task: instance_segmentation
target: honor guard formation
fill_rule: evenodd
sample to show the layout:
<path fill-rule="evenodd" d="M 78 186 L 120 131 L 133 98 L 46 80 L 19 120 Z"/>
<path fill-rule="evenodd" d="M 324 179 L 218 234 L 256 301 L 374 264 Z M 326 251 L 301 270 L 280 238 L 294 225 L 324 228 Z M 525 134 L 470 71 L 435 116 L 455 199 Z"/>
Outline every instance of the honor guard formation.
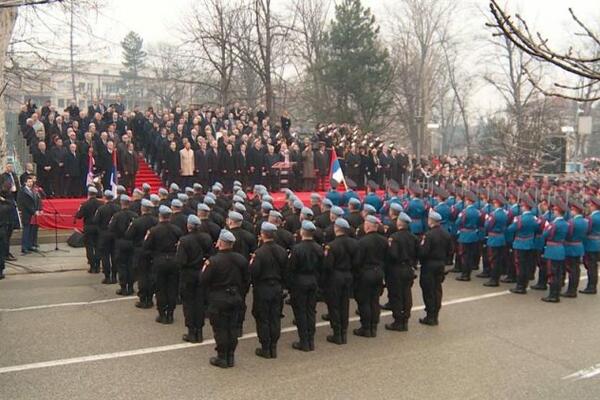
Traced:
<path fill-rule="evenodd" d="M 350 301 L 356 301 L 361 324 L 351 334 L 366 338 L 376 338 L 382 309 L 391 310 L 394 319 L 383 326 L 390 331 L 407 331 L 411 314 L 413 282 L 418 276 L 426 311 L 419 323 L 431 326 L 438 325 L 443 293 L 442 284 L 448 272 L 456 273 L 459 281 L 470 281 L 475 270 L 485 286 L 494 287 L 503 283 L 514 284 L 510 291 L 525 296 L 529 289 L 546 291 L 543 301 L 553 303 L 582 294 L 596 294 L 598 254 L 600 250 L 600 199 L 596 197 L 598 186 L 595 182 L 562 181 L 531 177 L 508 183 L 492 180 L 442 179 L 438 181 L 407 181 L 406 186 L 390 179 L 383 193 L 372 180 L 363 199 L 355 190 L 355 183 L 348 178 L 345 191 L 338 191 L 336 181 L 324 197 L 316 193 L 310 194 L 310 204 L 304 204 L 291 189 L 285 189 L 285 204 L 278 209 L 265 186 L 256 185 L 248 196 L 238 180 L 229 188 L 218 182 L 206 189 L 198 182 L 182 189 L 175 183 L 153 195 L 147 183 L 128 196 L 124 187 L 100 193 L 94 185 L 87 188 L 88 197 L 75 216 L 83 220 L 85 249 L 90 273 L 104 273 L 103 284 L 119 284 L 118 295 L 134 295 L 137 281 L 138 309 L 157 308 L 156 323 L 173 324 L 175 307 L 181 303 L 187 329 L 182 340 L 194 343 L 202 342 L 205 319 L 209 320 L 213 330 L 217 355 L 209 363 L 222 369 L 235 366 L 234 354 L 250 306 L 260 344 L 254 354 L 267 359 L 277 358 L 284 304 L 290 304 L 299 336 L 292 349 L 306 352 L 315 351 L 316 302 L 325 301 L 328 312 L 320 317 L 330 322 L 331 332 L 326 341 L 339 345 L 348 343 Z M 587 287 L 579 289 L 581 262 L 588 271 Z M 384 305 L 380 304 L 385 287 L 388 295 Z M 252 304 L 247 304 L 247 294 L 252 289 Z"/>

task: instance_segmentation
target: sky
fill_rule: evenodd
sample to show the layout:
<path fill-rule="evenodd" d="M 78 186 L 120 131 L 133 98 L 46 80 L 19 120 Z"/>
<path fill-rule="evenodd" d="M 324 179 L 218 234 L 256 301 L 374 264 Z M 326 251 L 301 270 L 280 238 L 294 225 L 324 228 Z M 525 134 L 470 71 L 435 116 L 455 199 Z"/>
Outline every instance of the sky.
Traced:
<path fill-rule="evenodd" d="M 198 0 L 105 0 L 99 16 L 90 15 L 90 19 L 95 28 L 96 35 L 105 38 L 109 52 L 109 60 L 118 63 L 121 58 L 120 40 L 132 29 L 143 37 L 146 44 L 155 45 L 161 42 L 178 43 L 183 38 L 179 28 L 182 17 L 189 12 L 190 5 L 201 2 Z M 592 21 L 600 19 L 600 8 L 597 0 L 500 0 L 500 5 L 504 4 L 510 13 L 519 12 L 528 22 L 532 30 L 538 31 L 550 40 L 550 45 L 566 49 L 572 40 L 575 27 L 567 8 L 572 7 L 577 15 L 600 32 L 600 25 Z M 457 25 L 466 42 L 471 44 L 463 56 L 464 69 L 476 75 L 483 75 L 488 68 L 494 68 L 488 61 L 481 63 L 487 40 L 492 34 L 484 26 L 489 13 L 489 2 L 485 0 L 454 0 L 462 23 Z M 392 22 L 387 17 L 399 0 L 363 0 L 363 4 L 369 7 L 381 25 L 383 36 Z M 475 107 L 483 112 L 498 108 L 501 98 L 490 88 L 481 82 L 477 85 L 474 99 Z M 281 14 L 285 14 L 292 0 L 272 0 L 273 8 Z M 331 3 L 330 19 L 334 16 L 333 7 L 335 0 L 322 0 Z"/>

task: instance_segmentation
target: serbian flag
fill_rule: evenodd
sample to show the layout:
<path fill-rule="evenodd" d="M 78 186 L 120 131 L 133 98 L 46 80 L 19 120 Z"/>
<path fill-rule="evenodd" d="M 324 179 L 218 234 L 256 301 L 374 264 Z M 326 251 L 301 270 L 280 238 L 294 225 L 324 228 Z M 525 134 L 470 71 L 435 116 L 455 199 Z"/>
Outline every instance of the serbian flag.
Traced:
<path fill-rule="evenodd" d="M 93 156 L 93 150 L 90 146 L 90 148 L 88 152 L 88 171 L 86 179 L 86 186 L 93 185 L 93 179 L 94 177 L 93 172 L 95 164 L 95 160 Z"/>
<path fill-rule="evenodd" d="M 336 153 L 334 149 L 332 149 L 331 152 L 330 176 L 330 180 L 335 180 L 339 184 L 343 182 L 345 190 L 347 187 L 342 169 Z"/>
<path fill-rule="evenodd" d="M 115 194 L 118 183 L 117 178 L 117 150 L 113 149 L 112 155 L 112 159 L 113 163 L 110 174 L 110 181 L 111 189 Z"/>

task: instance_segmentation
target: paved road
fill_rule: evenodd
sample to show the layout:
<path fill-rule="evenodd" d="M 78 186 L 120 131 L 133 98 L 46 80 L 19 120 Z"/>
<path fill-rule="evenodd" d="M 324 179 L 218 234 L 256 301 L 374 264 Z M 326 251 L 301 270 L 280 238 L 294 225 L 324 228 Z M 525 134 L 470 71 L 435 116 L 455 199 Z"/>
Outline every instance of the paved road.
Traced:
<path fill-rule="evenodd" d="M 51 274 L 17 275 L 0 282 L 0 399 L 370 399 L 600 399 L 600 296 L 581 297 L 554 305 L 541 303 L 539 292 L 531 292 L 526 296 L 511 295 L 506 290 L 508 286 L 492 289 L 482 287 L 479 280 L 464 284 L 449 278 L 445 284 L 445 305 L 441 314 L 441 325 L 435 328 L 420 326 L 416 320 L 422 313 L 420 290 L 414 287 L 415 309 L 408 334 L 382 330 L 375 340 L 350 336 L 348 346 L 335 346 L 324 341 L 329 329 L 324 322 L 318 327 L 315 353 L 303 353 L 292 350 L 291 344 L 296 338 L 288 305 L 278 360 L 258 359 L 253 353 L 257 344 L 253 321 L 246 321 L 246 334 L 238 348 L 235 369 L 220 370 L 208 365 L 208 358 L 214 354 L 211 339 L 200 345 L 189 345 L 180 340 L 184 330 L 181 308 L 177 308 L 175 325 L 165 326 L 154 323 L 155 310 L 136 310 L 133 298 L 120 298 L 113 293 L 116 287 L 99 284 L 100 277 L 80 271 Z M 207 326 L 204 337 L 213 337 Z"/>

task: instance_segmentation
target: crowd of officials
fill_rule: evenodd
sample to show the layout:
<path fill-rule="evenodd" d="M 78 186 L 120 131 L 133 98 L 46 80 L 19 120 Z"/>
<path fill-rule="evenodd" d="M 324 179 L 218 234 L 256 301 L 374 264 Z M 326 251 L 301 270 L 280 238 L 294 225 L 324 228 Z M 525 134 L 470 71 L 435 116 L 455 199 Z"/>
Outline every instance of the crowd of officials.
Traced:
<path fill-rule="evenodd" d="M 197 181 L 183 188 L 174 182 L 154 194 L 149 184 L 134 190 L 130 197 L 123 186 L 114 193 L 90 185 L 87 198 L 76 215 L 84 221 L 84 239 L 90 274 L 104 272 L 103 284 L 119 284 L 118 295 L 132 295 L 137 280 L 138 308 L 158 308 L 158 323 L 171 324 L 178 300 L 182 302 L 187 332 L 182 339 L 191 342 L 202 342 L 205 317 L 209 318 L 215 336 L 217 356 L 210 359 L 211 364 L 223 368 L 234 366 L 234 353 L 247 313 L 246 295 L 252 290 L 251 314 L 255 319 L 260 346 L 255 355 L 266 358 L 276 358 L 284 302 L 288 295 L 299 337 L 292 347 L 303 352 L 315 350 L 316 304 L 321 300 L 327 304 L 328 314 L 321 316 L 330 322 L 332 333 L 326 341 L 340 345 L 347 344 L 350 299 L 356 300 L 361 325 L 351 333 L 368 338 L 377 337 L 381 307 L 392 310 L 393 320 L 384 327 L 394 331 L 407 331 L 412 305 L 411 287 L 418 274 L 426 313 L 419 323 L 437 326 L 442 302 L 442 284 L 448 272 L 458 272 L 458 281 L 470 281 L 473 271 L 481 269 L 477 277 L 486 279 L 484 286 L 499 286 L 501 282 L 515 284 L 511 291 L 516 294 L 527 294 L 530 280 L 539 279 L 530 289 L 549 291 L 541 300 L 552 303 L 581 294 L 596 294 L 598 255 L 600 251 L 600 203 L 597 181 L 552 180 L 472 167 L 468 178 L 445 178 L 442 171 L 435 182 L 411 180 L 404 186 L 391 179 L 382 194 L 376 181 L 369 180 L 363 198 L 355 190 L 357 184 L 348 178 L 346 190 L 338 190 L 336 181 L 323 198 L 315 192 L 310 197 L 310 204 L 304 204 L 291 189 L 285 189 L 285 204 L 277 208 L 267 187 L 257 183 L 250 194 L 243 190 L 243 182 L 234 179 L 230 194 L 219 181 L 207 188 Z M 588 270 L 587 286 L 579 291 L 581 262 Z M 385 286 L 388 300 L 382 307 L 379 303 Z"/>
<path fill-rule="evenodd" d="M 119 181 L 131 194 L 138 168 L 137 155 L 140 150 L 166 185 L 173 183 L 188 187 L 193 180 L 208 188 L 216 181 L 221 181 L 229 193 L 233 180 L 239 180 L 245 189 L 257 184 L 262 184 L 270 190 L 278 190 L 283 175 L 289 188 L 299 191 L 325 190 L 328 186 L 331 152 L 334 148 L 348 177 L 354 180 L 360 189 L 364 187 L 367 180 L 373 180 L 381 186 L 390 178 L 403 183 L 410 163 L 409 156 L 404 149 L 385 144 L 371 133 L 364 133 L 353 125 L 319 124 L 309 136 L 302 137 L 293 129 L 290 115 L 285 110 L 277 121 L 261 106 L 254 109 L 236 103 L 230 108 L 204 106 L 186 109 L 176 106 L 171 109 L 126 110 L 120 98 L 106 106 L 102 99 L 93 101 L 86 110 L 80 110 L 74 101 L 63 110 L 57 110 L 48 100 L 41 108 L 30 102 L 22 106 L 19 116 L 19 127 L 33 157 L 38 182 L 47 197 L 75 197 L 83 195 L 90 176 L 101 178 L 105 188 L 109 187 L 114 164 Z"/>

